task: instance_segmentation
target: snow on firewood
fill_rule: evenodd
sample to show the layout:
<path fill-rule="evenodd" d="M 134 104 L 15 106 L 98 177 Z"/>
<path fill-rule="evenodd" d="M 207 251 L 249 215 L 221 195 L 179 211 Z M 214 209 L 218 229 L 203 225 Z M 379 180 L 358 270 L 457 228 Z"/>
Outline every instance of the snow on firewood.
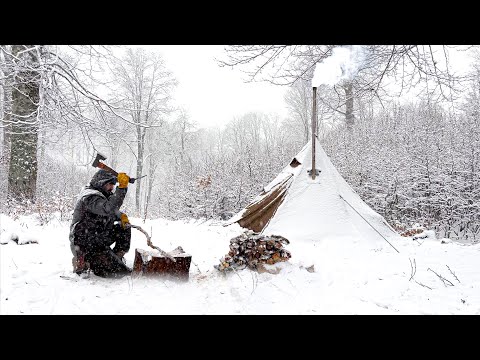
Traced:
<path fill-rule="evenodd" d="M 249 230 L 230 240 L 230 250 L 227 255 L 221 258 L 220 264 L 214 266 L 217 270 L 222 271 L 241 270 L 247 267 L 252 270 L 259 270 L 259 266 L 262 264 L 272 265 L 281 261 L 286 261 L 291 258 L 291 253 L 282 246 L 289 244 L 289 240 L 281 236 L 275 235 L 266 236 Z"/>

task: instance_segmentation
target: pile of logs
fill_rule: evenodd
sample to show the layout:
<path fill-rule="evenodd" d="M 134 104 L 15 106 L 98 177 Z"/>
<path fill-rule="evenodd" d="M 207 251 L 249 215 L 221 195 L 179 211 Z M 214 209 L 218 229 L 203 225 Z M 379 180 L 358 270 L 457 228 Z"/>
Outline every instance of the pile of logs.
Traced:
<path fill-rule="evenodd" d="M 222 271 L 240 270 L 247 267 L 252 270 L 257 270 L 260 264 L 266 264 L 272 265 L 281 261 L 286 261 L 292 257 L 288 250 L 284 249 L 283 245 L 289 244 L 288 240 L 281 236 L 273 235 L 269 236 L 261 235 L 249 230 L 230 240 L 230 251 L 220 260 L 220 264 L 214 266 L 217 270 Z"/>
<path fill-rule="evenodd" d="M 425 230 L 418 228 L 411 228 L 413 229 L 408 229 L 402 232 L 401 235 L 401 236 L 406 237 L 414 236 L 414 235 L 422 233 Z"/>

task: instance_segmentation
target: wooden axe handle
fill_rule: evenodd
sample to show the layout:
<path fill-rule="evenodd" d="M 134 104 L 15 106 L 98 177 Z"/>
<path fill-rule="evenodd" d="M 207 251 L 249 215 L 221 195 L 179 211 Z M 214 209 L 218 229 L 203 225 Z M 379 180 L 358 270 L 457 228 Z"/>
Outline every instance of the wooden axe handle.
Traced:
<path fill-rule="evenodd" d="M 105 170 L 111 173 L 116 176 L 118 176 L 118 172 L 117 172 L 108 166 L 101 162 L 99 162 L 97 166 L 100 168 Z M 138 178 L 130 178 L 128 182 L 133 184 L 137 179 Z M 147 175 L 143 175 L 142 177 L 146 176 Z"/>
<path fill-rule="evenodd" d="M 116 176 L 118 176 L 118 173 L 114 170 L 103 163 L 101 162 L 98 163 L 98 168 L 104 169 L 105 170 L 111 173 Z"/>

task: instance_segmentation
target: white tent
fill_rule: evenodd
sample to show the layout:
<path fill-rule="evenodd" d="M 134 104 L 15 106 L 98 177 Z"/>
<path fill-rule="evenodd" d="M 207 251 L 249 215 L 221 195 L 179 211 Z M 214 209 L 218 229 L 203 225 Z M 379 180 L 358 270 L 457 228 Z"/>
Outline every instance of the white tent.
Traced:
<path fill-rule="evenodd" d="M 335 168 L 316 139 L 315 168 L 320 172 L 313 181 L 309 173 L 312 162 L 312 146 L 310 140 L 304 147 L 279 174 L 248 206 L 229 220 L 229 224 L 237 222 L 243 227 L 248 228 L 266 235 L 274 234 L 284 236 L 293 243 L 298 240 L 317 242 L 327 238 L 336 239 L 345 236 L 355 241 L 365 240 L 376 243 L 400 238 L 398 233 L 394 231 L 384 218 L 370 208 L 345 181 Z"/>

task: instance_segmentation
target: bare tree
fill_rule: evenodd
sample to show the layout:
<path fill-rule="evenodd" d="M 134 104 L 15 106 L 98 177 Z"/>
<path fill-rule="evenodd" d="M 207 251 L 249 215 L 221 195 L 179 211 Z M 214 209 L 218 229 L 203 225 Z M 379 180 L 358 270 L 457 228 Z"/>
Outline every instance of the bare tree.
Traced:
<path fill-rule="evenodd" d="M 103 47 L 83 46 L 60 47 L 37 45 L 1 45 L 1 58 L 3 101 L 2 126 L 5 130 L 5 147 L 10 146 L 10 154 L 8 190 L 9 196 L 15 199 L 35 200 L 38 165 L 37 153 L 39 134 L 43 134 L 41 138 L 41 153 L 45 152 L 45 143 L 50 140 L 46 135 L 49 130 L 62 128 L 69 132 L 73 122 L 86 130 L 102 128 L 101 120 L 103 115 L 108 112 L 115 113 L 116 109 L 107 102 L 92 92 L 94 80 L 94 65 L 109 57 L 111 53 Z M 81 60 L 89 57 L 90 63 Z"/>
<path fill-rule="evenodd" d="M 178 117 L 176 121 L 174 122 L 173 127 L 175 133 L 179 138 L 180 148 L 179 153 L 180 151 L 180 159 L 183 164 L 185 160 L 187 150 L 187 146 L 189 134 L 195 129 L 196 125 L 192 120 L 190 120 L 189 116 L 186 111 L 182 108 Z"/>
<path fill-rule="evenodd" d="M 332 93 L 337 95 L 336 101 L 329 101 L 330 106 L 336 110 L 343 108 L 346 122 L 349 127 L 354 123 L 354 99 L 375 98 L 381 99 L 388 95 L 385 86 L 387 79 L 395 81 L 396 87 L 395 97 L 402 94 L 410 89 L 424 85 L 426 90 L 432 94 L 436 94 L 443 99 L 452 100 L 457 93 L 459 84 L 469 78 L 465 76 L 457 76 L 451 71 L 449 51 L 452 47 L 446 45 L 434 48 L 428 45 L 365 45 L 362 61 L 354 78 L 340 83 L 333 86 Z M 316 65 L 322 62 L 330 56 L 337 45 L 234 45 L 225 47 L 226 59 L 219 60 L 220 66 L 241 67 L 248 76 L 247 81 L 258 81 L 265 80 L 278 85 L 292 85 L 299 80 L 311 81 Z"/>
<path fill-rule="evenodd" d="M 122 99 L 122 106 L 128 115 L 132 125 L 135 136 L 136 146 L 136 177 L 138 178 L 142 176 L 144 166 L 146 137 L 148 131 L 153 127 L 162 126 L 163 116 L 172 111 L 169 105 L 172 88 L 176 85 L 176 81 L 165 67 L 164 61 L 160 56 L 153 53 L 147 53 L 143 48 L 134 49 L 128 49 L 125 56 L 114 66 L 114 73 L 119 83 Z M 140 204 L 142 185 L 140 180 L 136 184 L 135 202 L 137 211 L 140 212 Z"/>
<path fill-rule="evenodd" d="M 294 83 L 286 93 L 285 100 L 292 120 L 294 120 L 295 127 L 300 129 L 303 137 L 303 143 L 305 143 L 310 139 L 312 110 L 312 103 L 313 99 L 311 86 L 311 82 L 300 79 Z M 331 89 L 327 89 L 324 85 L 317 89 L 317 136 L 328 128 L 328 123 L 334 116 L 339 115 L 346 117 L 346 113 L 341 110 L 339 106 L 331 106 L 335 102 L 330 93 Z"/>
<path fill-rule="evenodd" d="M 2 92 L 2 110 L 1 114 L 2 118 L 1 126 L 3 130 L 2 152 L 0 162 L 0 164 L 8 165 L 10 154 L 10 121 L 12 102 L 12 89 L 11 85 L 12 79 L 12 73 L 13 67 L 11 63 L 12 59 L 8 56 L 5 56 L 5 52 L 12 52 L 8 45 L 0 45 L 0 48 L 5 49 L 5 51 L 0 51 L 0 76 L 2 79 L 2 84 L 1 88 Z"/>
<path fill-rule="evenodd" d="M 358 91 L 375 92 L 380 89 L 386 76 L 396 76 L 402 81 L 400 91 L 404 90 L 415 81 L 419 81 L 426 77 L 435 81 L 441 91 L 454 87 L 455 81 L 467 79 L 457 77 L 451 73 L 449 65 L 449 51 L 453 46 L 442 45 L 438 50 L 429 45 L 365 45 L 365 58 L 358 72 L 368 76 L 363 76 L 359 81 Z M 218 61 L 221 66 L 240 66 L 251 65 L 246 71 L 250 81 L 259 80 L 265 80 L 277 85 L 291 85 L 299 79 L 310 81 L 312 73 L 316 65 L 329 57 L 338 45 L 232 45 L 225 48 L 227 59 Z"/>
<path fill-rule="evenodd" d="M 146 167 L 148 172 L 145 180 L 146 184 L 146 192 L 144 204 L 143 215 L 144 220 L 146 219 L 149 207 L 152 194 L 153 187 L 156 181 L 157 169 L 161 163 L 158 159 L 161 155 L 162 147 L 158 145 L 162 138 L 161 133 L 162 128 L 152 128 L 150 132 L 147 135 L 147 140 L 146 147 L 147 153 L 145 157 Z"/>
<path fill-rule="evenodd" d="M 312 91 L 309 82 L 301 80 L 294 83 L 289 91 L 285 94 L 285 101 L 288 109 L 293 118 L 300 126 L 302 130 L 304 142 L 306 143 L 310 138 L 311 122 L 312 96 Z"/>
<path fill-rule="evenodd" d="M 37 153 L 38 130 L 40 76 L 37 70 L 40 65 L 40 49 L 30 45 L 13 45 L 12 51 L 14 66 L 14 72 L 12 86 L 12 114 L 10 119 L 10 140 L 11 144 L 8 183 L 8 193 L 18 200 L 27 199 L 33 201 L 35 197 L 37 169 Z"/>

